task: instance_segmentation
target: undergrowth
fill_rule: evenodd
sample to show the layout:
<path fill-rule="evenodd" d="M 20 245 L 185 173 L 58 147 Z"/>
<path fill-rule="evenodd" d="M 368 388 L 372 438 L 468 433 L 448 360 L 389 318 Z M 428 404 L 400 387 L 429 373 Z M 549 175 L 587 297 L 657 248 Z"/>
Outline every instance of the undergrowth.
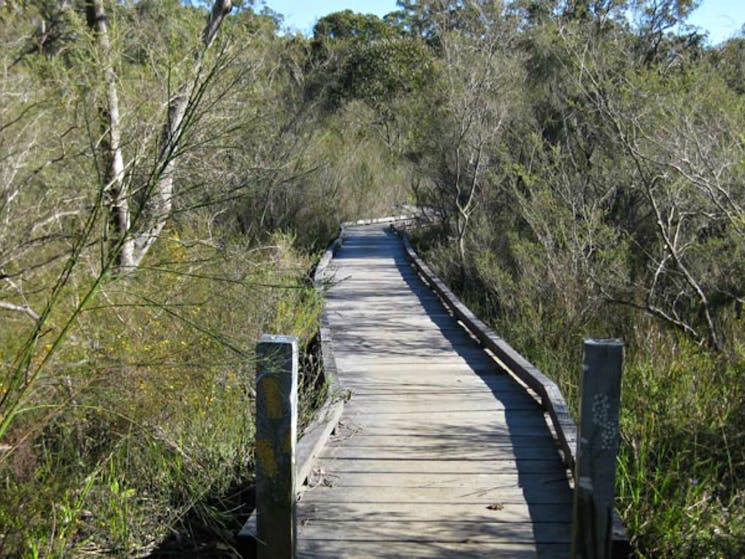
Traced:
<path fill-rule="evenodd" d="M 249 513 L 244 490 L 251 486 L 254 397 L 254 348 L 260 332 L 296 335 L 302 348 L 310 346 L 317 327 L 322 301 L 304 275 L 311 262 L 292 248 L 293 238 L 276 234 L 265 247 L 252 247 L 235 238 L 215 248 L 188 239 L 201 237 L 196 232 L 172 230 L 141 269 L 128 277 L 104 277 L 87 302 L 81 298 L 95 279 L 88 266 L 79 265 L 30 351 L 27 378 L 17 378 L 30 327 L 26 322 L 7 323 L 0 333 L 0 389 L 6 405 L 0 408 L 7 427 L 0 441 L 0 557 L 145 556 L 173 535 L 207 529 L 230 556 L 237 519 Z M 301 408 L 306 419 L 324 385 L 312 351 L 305 359 Z M 57 335 L 70 316 L 73 320 L 61 340 Z"/>
<path fill-rule="evenodd" d="M 699 346 L 643 314 L 608 305 L 580 319 L 576 307 L 568 306 L 566 293 L 557 296 L 532 290 L 529 281 L 515 281 L 487 259 L 488 253 L 471 255 L 471 268 L 464 273 L 454 256 L 456 251 L 433 231 L 419 231 L 415 238 L 427 261 L 467 304 L 513 346 L 557 382 L 576 416 L 578 405 L 582 338 L 621 337 L 625 344 L 620 426 L 621 438 L 616 477 L 617 508 L 639 558 L 733 558 L 745 556 L 745 350 L 738 342 L 745 322 L 741 317 L 732 327 L 730 337 L 734 341 L 728 351 L 718 353 Z"/>

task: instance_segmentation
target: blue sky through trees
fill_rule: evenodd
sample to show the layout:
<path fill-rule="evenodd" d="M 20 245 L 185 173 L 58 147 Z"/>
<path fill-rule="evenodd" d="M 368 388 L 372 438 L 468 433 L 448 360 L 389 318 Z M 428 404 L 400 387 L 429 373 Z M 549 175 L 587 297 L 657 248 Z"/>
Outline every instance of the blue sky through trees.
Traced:
<path fill-rule="evenodd" d="M 373 13 L 381 16 L 397 9 L 395 0 L 266 0 L 268 7 L 285 16 L 285 25 L 309 35 L 316 20 L 326 14 L 345 9 L 363 13 Z M 710 43 L 715 45 L 735 35 L 745 23 L 745 2 L 741 0 L 703 0 L 690 19 L 690 23 L 708 32 Z"/>

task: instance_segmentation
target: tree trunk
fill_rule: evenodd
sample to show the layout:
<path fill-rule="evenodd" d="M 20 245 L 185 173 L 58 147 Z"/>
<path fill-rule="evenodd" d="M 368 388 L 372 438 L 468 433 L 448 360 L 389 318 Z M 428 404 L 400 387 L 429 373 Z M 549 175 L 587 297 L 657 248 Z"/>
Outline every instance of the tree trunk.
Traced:
<path fill-rule="evenodd" d="M 104 168 L 101 169 L 110 219 L 109 254 L 116 258 L 116 273 L 128 273 L 139 265 L 165 226 L 173 208 L 174 175 L 180 140 L 184 130 L 184 119 L 192 99 L 191 92 L 197 87 L 204 58 L 226 16 L 232 11 L 232 0 L 215 0 L 202 34 L 202 46 L 194 50 L 195 67 L 193 73 L 194 81 L 187 81 L 178 88 L 178 93 L 169 101 L 167 118 L 161 136 L 159 151 L 161 170 L 154 182 L 141 190 L 146 193 L 134 224 L 131 208 L 131 190 L 125 181 L 125 166 L 121 146 L 121 120 L 112 49 L 108 33 L 107 19 L 103 0 L 86 0 L 86 13 L 89 26 L 96 34 L 103 59 L 104 80 L 106 87 L 106 106 L 98 108 L 102 118 L 103 138 L 100 144 L 104 154 Z"/>
<path fill-rule="evenodd" d="M 148 220 L 141 229 L 134 242 L 133 265 L 138 266 L 160 234 L 165 226 L 173 208 L 174 182 L 174 175 L 180 140 L 184 130 L 184 119 L 187 113 L 191 99 L 191 93 L 196 86 L 205 56 L 225 18 L 232 9 L 232 0 L 215 0 L 202 34 L 202 47 L 194 51 L 195 67 L 192 73 L 196 80 L 192 83 L 186 81 L 177 89 L 177 93 L 169 102 L 167 118 L 163 128 L 159 152 L 162 163 L 162 170 L 156 182 L 146 195 L 143 208 Z"/>
<path fill-rule="evenodd" d="M 116 254 L 118 268 L 127 268 L 134 265 L 134 243 L 130 236 L 131 218 L 129 203 L 130 193 L 125 181 L 125 168 L 121 146 L 121 123 L 118 94 L 116 85 L 117 77 L 113 67 L 111 43 L 109 39 L 106 13 L 102 0 L 88 0 L 86 7 L 87 22 L 90 28 L 94 30 L 101 51 L 106 91 L 106 105 L 100 108 L 102 132 L 101 147 L 103 151 L 104 168 L 100 170 L 104 181 L 104 198 L 107 203 L 110 221 L 108 232 L 109 251 Z"/>

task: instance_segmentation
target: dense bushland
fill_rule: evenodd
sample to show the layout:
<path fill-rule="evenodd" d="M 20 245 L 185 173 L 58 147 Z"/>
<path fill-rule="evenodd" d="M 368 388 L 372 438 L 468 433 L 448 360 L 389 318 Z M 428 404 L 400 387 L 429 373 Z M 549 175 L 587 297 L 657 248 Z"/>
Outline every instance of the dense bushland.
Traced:
<path fill-rule="evenodd" d="M 684 23 L 694 1 L 423 0 L 399 2 L 399 9 L 382 19 L 345 10 L 320 19 L 311 38 L 281 33 L 281 16 L 247 2 L 31 0 L 0 4 L 0 306 L 4 324 L 0 337 L 0 556 L 143 555 L 194 517 L 227 542 L 237 515 L 235 489 L 251 478 L 253 345 L 261 330 L 295 334 L 308 345 L 316 330 L 322 300 L 308 282 L 308 269 L 341 220 L 388 213 L 400 202 L 418 202 L 439 216 L 438 224 L 417 234 L 429 261 L 502 335 L 559 382 L 574 406 L 583 336 L 620 336 L 627 344 L 618 481 L 619 511 L 642 557 L 737 557 L 745 553 L 745 408 L 745 357 L 742 309 L 745 298 L 745 178 L 743 37 L 713 48 Z M 308 366 L 305 384 L 316 386 L 317 370 Z"/>
<path fill-rule="evenodd" d="M 366 132 L 375 116 L 365 105 L 329 112 L 318 110 L 323 101 L 308 94 L 315 71 L 308 40 L 277 35 L 277 19 L 245 8 L 228 15 L 229 2 L 214 2 L 214 9 L 184 7 L 180 2 L 57 2 L 0 3 L 0 262 L 0 480 L 0 556 L 56 557 L 88 555 L 143 556 L 167 539 L 188 541 L 191 532 L 208 530 L 209 552 L 230 555 L 233 536 L 248 512 L 245 493 L 252 479 L 254 345 L 261 331 L 296 335 L 307 349 L 301 408 L 306 421 L 318 396 L 318 359 L 312 352 L 322 301 L 309 279 L 316 249 L 325 246 L 341 220 L 384 211 L 405 198 L 406 165 L 399 165 L 382 139 Z"/>
<path fill-rule="evenodd" d="M 620 337 L 627 347 L 623 389 L 622 438 L 617 485 L 619 510 L 642 557 L 739 557 L 745 552 L 743 477 L 745 473 L 744 347 L 742 307 L 745 295 L 743 145 L 741 137 L 745 116 L 739 70 L 741 37 L 711 49 L 695 31 L 680 26 L 693 3 L 675 2 L 637 2 L 630 22 L 625 3 L 513 3 L 509 6 L 466 2 L 457 9 L 429 11 L 430 27 L 436 39 L 441 81 L 434 110 L 420 118 L 421 140 L 411 148 L 421 157 L 418 199 L 442 216 L 441 225 L 420 233 L 419 242 L 431 263 L 495 329 L 557 381 L 576 408 L 582 337 Z"/>

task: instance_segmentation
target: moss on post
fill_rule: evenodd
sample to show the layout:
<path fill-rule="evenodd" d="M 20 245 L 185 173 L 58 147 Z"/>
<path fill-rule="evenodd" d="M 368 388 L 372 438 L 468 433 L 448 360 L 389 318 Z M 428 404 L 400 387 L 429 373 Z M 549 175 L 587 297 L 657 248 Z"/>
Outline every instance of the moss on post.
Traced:
<path fill-rule="evenodd" d="M 293 337 L 263 335 L 257 347 L 257 367 L 256 390 L 257 394 L 256 417 L 256 454 L 257 551 L 259 559 L 291 559 L 295 558 L 296 542 L 295 452 L 297 431 L 298 341 Z"/>

